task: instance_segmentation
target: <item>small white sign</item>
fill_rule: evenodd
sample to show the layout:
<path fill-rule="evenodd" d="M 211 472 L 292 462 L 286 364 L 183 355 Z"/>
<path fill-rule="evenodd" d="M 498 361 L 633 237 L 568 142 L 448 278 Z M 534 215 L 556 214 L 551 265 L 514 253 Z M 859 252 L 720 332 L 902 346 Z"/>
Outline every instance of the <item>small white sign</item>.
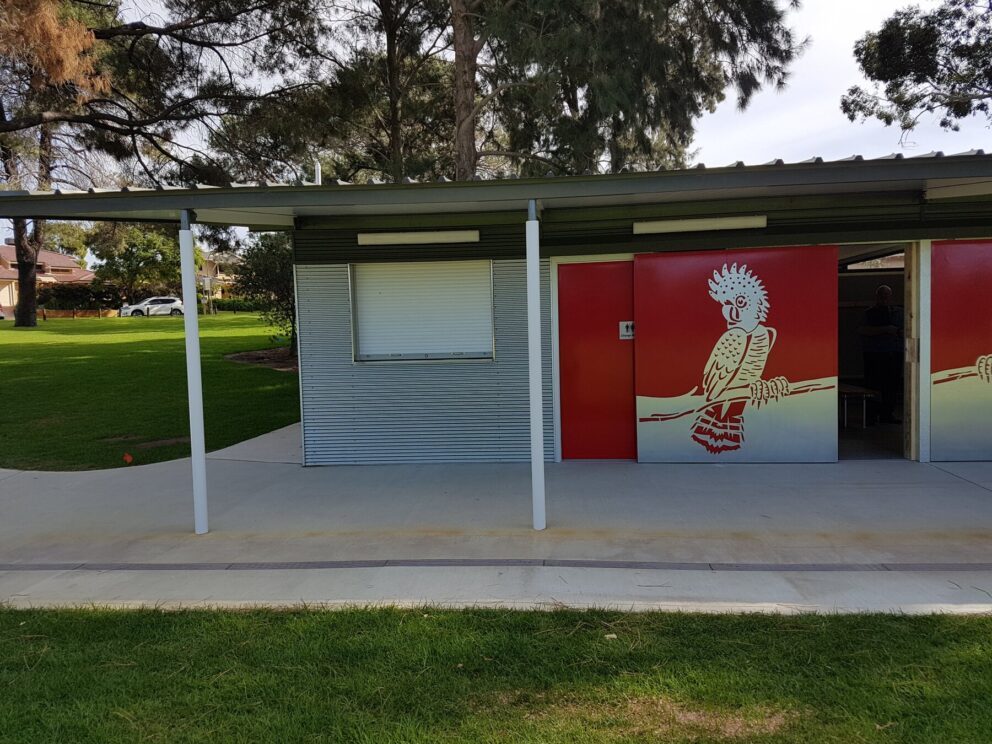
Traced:
<path fill-rule="evenodd" d="M 630 340 L 634 339 L 634 321 L 630 320 L 631 321 L 619 321 L 619 340 Z"/>

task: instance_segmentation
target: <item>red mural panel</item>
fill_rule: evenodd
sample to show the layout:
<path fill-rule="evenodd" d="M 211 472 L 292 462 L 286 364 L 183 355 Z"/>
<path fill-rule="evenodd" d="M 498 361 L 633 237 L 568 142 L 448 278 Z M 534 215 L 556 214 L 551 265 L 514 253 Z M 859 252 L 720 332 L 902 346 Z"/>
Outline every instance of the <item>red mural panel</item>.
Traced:
<path fill-rule="evenodd" d="M 632 261 L 618 262 L 563 264 L 558 267 L 559 348 L 562 438 L 562 456 L 567 459 L 632 459 L 636 457 L 634 397 L 633 339 L 620 337 L 619 323 L 633 320 L 633 293 Z"/>
<path fill-rule="evenodd" d="M 992 460 L 992 308 L 987 300 L 992 286 L 992 241 L 950 241 L 933 243 L 931 293 L 931 457 L 936 460 Z"/>
<path fill-rule="evenodd" d="M 836 460 L 837 312 L 837 251 L 834 246 L 642 255 L 635 259 L 634 286 L 636 331 L 635 381 L 637 400 L 639 460 L 645 461 L 757 462 L 766 461 L 827 461 Z"/>

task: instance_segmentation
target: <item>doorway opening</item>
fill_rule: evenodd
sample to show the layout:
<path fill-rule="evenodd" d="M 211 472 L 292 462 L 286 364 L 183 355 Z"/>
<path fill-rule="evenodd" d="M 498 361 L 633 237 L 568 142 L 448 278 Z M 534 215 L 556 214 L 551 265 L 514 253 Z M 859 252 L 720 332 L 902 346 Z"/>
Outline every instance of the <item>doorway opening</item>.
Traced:
<path fill-rule="evenodd" d="M 838 403 L 839 460 L 904 459 L 906 423 L 903 416 L 905 393 L 905 339 L 908 328 L 906 264 L 907 244 L 893 244 L 841 246 L 838 279 L 838 374 L 839 380 Z"/>

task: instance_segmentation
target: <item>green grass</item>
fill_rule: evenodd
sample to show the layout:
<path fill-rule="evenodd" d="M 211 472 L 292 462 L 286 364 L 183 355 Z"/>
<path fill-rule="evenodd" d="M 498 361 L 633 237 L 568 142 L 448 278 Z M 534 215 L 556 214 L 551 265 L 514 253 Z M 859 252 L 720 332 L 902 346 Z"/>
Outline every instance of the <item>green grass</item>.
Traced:
<path fill-rule="evenodd" d="M 0 742 L 270 741 L 275 742 L 811 742 L 988 742 L 992 736 L 992 618 L 873 616 L 709 616 L 591 612 L 440 611 L 402 610 L 208 612 L 0 610 Z"/>
<path fill-rule="evenodd" d="M 72 319 L 40 321 L 36 329 L 14 328 L 10 320 L 0 322 L 0 379 L 4 395 L 0 411 L 0 467 L 17 469 L 74 470 L 124 466 L 123 455 L 130 452 L 136 465 L 188 456 L 189 442 L 169 442 L 188 437 L 183 318 L 146 318 Z M 207 449 L 218 449 L 299 420 L 297 375 L 225 360 L 224 354 L 273 347 L 273 330 L 252 314 L 201 317 L 201 345 Z"/>

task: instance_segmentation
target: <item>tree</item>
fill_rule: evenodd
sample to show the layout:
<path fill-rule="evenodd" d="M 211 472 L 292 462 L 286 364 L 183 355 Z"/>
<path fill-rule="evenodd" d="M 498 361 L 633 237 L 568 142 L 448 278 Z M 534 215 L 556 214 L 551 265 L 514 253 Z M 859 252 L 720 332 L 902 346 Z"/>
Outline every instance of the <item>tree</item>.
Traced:
<path fill-rule="evenodd" d="M 451 173 L 453 162 L 451 151 L 453 119 L 451 63 L 442 56 L 447 49 L 447 0 L 334 0 L 334 48 L 321 51 L 328 63 L 323 77 L 311 79 L 312 85 L 276 100 L 263 100 L 253 105 L 251 115 L 227 122 L 211 136 L 211 146 L 226 157 L 225 166 L 237 180 L 300 179 L 309 176 L 314 161 L 319 159 L 327 176 L 350 181 L 368 181 L 373 179 L 434 178 Z"/>
<path fill-rule="evenodd" d="M 234 294 L 263 307 L 263 316 L 268 323 L 281 329 L 290 337 L 290 349 L 295 353 L 297 335 L 292 246 L 289 236 L 284 233 L 261 233 L 252 236 L 249 243 L 241 253 L 233 290 Z"/>
<path fill-rule="evenodd" d="M 734 88 L 742 108 L 764 84 L 783 86 L 789 65 L 804 47 L 795 39 L 776 0 L 533 0 L 524 4 L 509 0 L 451 0 L 454 58 L 456 179 L 472 178 L 480 157 L 509 158 L 564 172 L 605 168 L 616 173 L 633 159 L 652 164 L 659 156 L 679 162 L 692 136 L 694 119 L 723 99 L 726 88 Z M 490 139 L 499 143 L 501 130 L 509 148 L 480 152 L 477 147 L 478 123 L 490 110 L 494 120 Z"/>
<path fill-rule="evenodd" d="M 169 0 L 142 18 L 129 18 L 120 0 L 6 0 L 0 8 L 0 158 L 7 187 L 45 189 L 56 184 L 80 185 L 90 167 L 78 167 L 72 159 L 92 160 L 95 152 L 135 166 L 137 178 L 154 183 L 201 151 L 195 145 L 224 120 L 245 116 L 254 102 L 281 97 L 308 85 L 307 79 L 322 62 L 313 52 L 314 39 L 323 39 L 322 0 Z M 34 260 L 44 241 L 45 223 L 20 220 L 13 225 L 19 260 L 19 302 L 14 321 L 19 326 L 36 324 Z M 224 176 L 209 154 L 203 154 L 195 169 L 182 172 L 192 179 L 215 181 Z"/>
<path fill-rule="evenodd" d="M 72 222 L 55 222 L 46 224 L 44 249 L 72 256 L 76 258 L 81 267 L 86 268 L 85 258 L 87 254 L 90 235 L 90 229 L 84 223 Z"/>
<path fill-rule="evenodd" d="M 119 223 L 98 223 L 91 233 L 89 243 L 91 252 L 100 263 L 95 270 L 96 279 L 99 283 L 118 287 L 128 303 L 136 302 L 139 292 L 158 293 L 177 293 L 181 291 L 181 262 L 176 230 L 171 227 L 156 227 Z M 194 259 L 199 263 L 201 259 L 198 250 Z"/>
<path fill-rule="evenodd" d="M 938 8 L 927 11 L 915 6 L 901 10 L 885 21 L 879 30 L 866 34 L 854 47 L 855 56 L 864 74 L 873 84 L 873 88 L 852 87 L 842 99 L 841 108 L 852 121 L 873 118 L 890 125 L 897 124 L 905 132 L 912 130 L 924 115 L 937 114 L 942 128 L 957 131 L 961 119 L 975 115 L 983 115 L 992 120 L 992 3 L 987 0 L 945 0 Z"/>
<path fill-rule="evenodd" d="M 388 83 L 388 61 L 383 55 L 360 53 L 352 59 L 348 68 L 340 71 L 334 83 L 326 89 L 332 120 L 326 148 L 321 158 L 331 175 L 346 180 L 386 179 L 398 182 L 404 177 L 433 180 L 451 173 L 453 168 L 451 145 L 453 134 L 453 112 L 450 64 L 440 59 L 411 61 L 405 57 L 401 62 L 400 69 L 406 73 L 398 90 L 391 90 Z"/>
<path fill-rule="evenodd" d="M 334 25 L 337 47 L 328 54 L 328 76 L 290 100 L 260 102 L 253 117 L 242 118 L 213 141 L 219 150 L 249 152 L 258 143 L 253 155 L 231 161 L 232 169 L 256 179 L 275 172 L 299 177 L 318 156 L 330 174 L 353 181 L 382 176 L 397 181 L 404 176 L 432 178 L 453 171 L 458 180 L 470 179 L 479 171 L 510 169 L 524 174 L 569 173 L 684 164 L 697 118 L 734 89 L 741 107 L 765 84 L 783 86 L 789 64 L 803 48 L 786 25 L 786 13 L 776 0 L 468 0 L 336 0 Z"/>

